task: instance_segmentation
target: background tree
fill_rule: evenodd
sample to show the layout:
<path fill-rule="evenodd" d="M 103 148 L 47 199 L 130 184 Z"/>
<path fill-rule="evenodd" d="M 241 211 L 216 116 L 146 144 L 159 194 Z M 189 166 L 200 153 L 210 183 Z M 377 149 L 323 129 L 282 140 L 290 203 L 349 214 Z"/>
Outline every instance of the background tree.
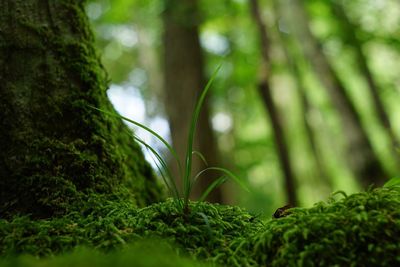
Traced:
<path fill-rule="evenodd" d="M 163 16 L 164 20 L 164 33 L 163 37 L 164 51 L 165 105 L 169 120 L 172 142 L 177 151 L 179 157 L 183 160 L 186 153 L 188 132 L 190 127 L 191 117 L 197 100 L 205 85 L 203 57 L 199 39 L 199 27 L 201 20 L 198 10 L 196 0 L 169 0 L 165 2 L 165 8 Z M 210 116 L 209 101 L 206 100 L 200 115 L 194 147 L 196 151 L 202 153 L 207 162 L 210 166 L 214 166 L 218 165 L 218 149 L 214 139 L 214 134 L 210 122 Z M 193 191 L 194 197 L 199 197 L 209 184 L 213 181 L 213 177 L 206 174 L 199 178 L 198 184 Z M 223 194 L 220 186 L 208 196 L 208 200 L 214 202 L 223 202 Z M 198 158 L 194 163 L 192 173 L 196 174 L 207 166 Z M 176 177 L 179 177 L 178 169 L 174 168 Z"/>
<path fill-rule="evenodd" d="M 266 108 L 273 129 L 277 152 L 280 162 L 282 171 L 284 175 L 285 189 L 287 195 L 288 203 L 293 206 L 297 206 L 296 186 L 296 182 L 291 162 L 289 150 L 286 140 L 286 134 L 280 116 L 279 111 L 274 102 L 270 84 L 271 72 L 270 41 L 265 23 L 262 17 L 259 4 L 257 0 L 250 0 L 250 7 L 252 15 L 259 31 L 260 45 L 260 50 L 262 57 L 260 72 L 261 76 L 258 86 L 258 90 Z"/>
<path fill-rule="evenodd" d="M 361 120 L 343 84 L 331 66 L 328 60 L 324 54 L 321 45 L 312 33 L 308 25 L 308 20 L 306 12 L 302 3 L 296 0 L 286 2 L 285 6 L 286 14 L 286 18 L 292 17 L 291 23 L 293 30 L 302 46 L 305 54 L 315 71 L 315 73 L 327 91 L 342 121 L 342 130 L 346 137 L 347 151 L 349 166 L 352 170 L 360 182 L 367 186 L 371 184 L 381 184 L 386 176 L 385 172 L 380 162 L 373 149 L 366 132 L 361 123 Z"/>
<path fill-rule="evenodd" d="M 399 147 L 398 139 L 393 129 L 392 124 L 386 111 L 380 94 L 382 90 L 379 86 L 368 64 L 368 60 L 363 49 L 363 43 L 357 35 L 357 26 L 349 18 L 344 9 L 343 4 L 338 1 L 333 1 L 329 4 L 336 17 L 341 30 L 341 34 L 345 44 L 349 45 L 354 52 L 355 56 L 355 61 L 362 76 L 365 79 L 368 91 L 372 100 L 374 110 L 379 119 L 378 121 L 386 131 L 391 144 L 393 157 L 397 160 L 398 165 L 400 162 L 400 158 L 396 152 L 395 149 Z"/>
<path fill-rule="evenodd" d="M 198 35 L 204 58 L 203 63 L 204 73 L 210 73 L 223 61 L 223 66 L 215 81 L 209 106 L 215 139 L 223 163 L 247 181 L 252 190 L 251 194 L 231 191 L 224 196 L 254 211 L 265 212 L 268 216 L 285 203 L 286 196 L 280 162 L 277 154 L 273 130 L 267 118 L 264 104 L 254 85 L 258 78 L 261 59 L 260 52 L 259 31 L 249 10 L 248 1 L 225 1 L 201 0 L 196 4 L 201 17 L 201 23 L 198 28 Z M 298 182 L 296 187 L 300 205 L 310 205 L 319 200 L 326 199 L 331 191 L 344 189 L 348 193 L 360 190 L 359 181 L 349 167 L 348 157 L 358 155 L 355 150 L 348 154 L 345 129 L 338 111 L 317 75 L 310 58 L 301 50 L 305 42 L 300 41 L 286 16 L 275 16 L 269 1 L 259 1 L 260 9 L 270 36 L 270 49 L 273 63 L 270 67 L 273 75 L 270 79 L 272 88 L 280 89 L 274 95 L 275 104 L 282 113 L 288 146 L 291 153 L 293 170 Z M 169 129 L 164 104 L 164 98 L 158 98 L 163 80 L 161 75 L 165 65 L 164 56 L 164 21 L 165 1 L 151 0 L 113 0 L 111 5 L 109 0 L 89 0 L 88 13 L 95 26 L 99 46 L 103 51 L 103 61 L 112 81 L 111 88 L 108 92 L 117 110 L 130 117 L 141 114 L 140 109 L 145 110 L 139 118 L 169 139 Z M 353 48 L 344 44 L 343 31 L 337 15 L 330 9 L 330 3 L 323 1 L 303 1 L 308 16 L 306 21 L 332 69 L 339 79 L 357 112 L 362 127 L 369 140 L 375 156 L 392 177 L 397 174 L 393 157 L 388 148 L 391 144 L 374 111 L 370 97 L 366 90 L 365 78 L 354 61 L 355 55 Z M 395 134 L 399 135 L 400 125 L 399 93 L 400 61 L 398 34 L 399 30 L 398 1 L 353 0 L 341 2 L 352 23 L 357 25 L 357 36 L 360 40 L 371 72 L 380 88 L 379 94 Z M 298 9 L 281 1 L 275 1 L 284 14 L 297 15 Z M 314 135 L 317 156 L 316 160 L 304 122 L 308 123 Z M 321 162 L 329 179 L 322 180 L 315 161 Z M 298 70 L 298 78 L 287 62 L 284 49 Z M 285 38 L 280 42 L 275 29 Z M 115 101 L 115 91 L 123 94 Z M 351 129 L 346 128 L 346 132 L 352 133 Z M 304 98 L 301 91 L 304 87 Z"/>
<path fill-rule="evenodd" d="M 310 146 L 315 163 L 315 167 L 317 170 L 317 175 L 326 185 L 328 191 L 332 191 L 332 182 L 326 169 L 324 155 L 321 153 L 314 127 L 310 121 L 309 116 L 315 108 L 312 105 L 307 94 L 306 85 L 300 64 L 295 60 L 302 57 L 296 53 L 297 49 L 293 43 L 293 38 L 291 38 L 280 30 L 278 26 L 281 18 L 281 10 L 278 3 L 274 2 L 273 6 L 274 8 L 275 22 L 277 26 L 275 29 L 277 30 L 279 37 L 280 45 L 284 53 L 287 66 L 294 79 L 300 100 L 301 112 L 302 117 L 306 133 L 306 136 Z"/>
<path fill-rule="evenodd" d="M 79 209 L 79 205 L 93 194 L 100 194 L 109 199 L 120 197 L 130 199 L 139 206 L 144 206 L 159 199 L 162 194 L 150 167 L 145 161 L 139 147 L 132 140 L 131 133 L 121 121 L 103 115 L 88 106 L 91 105 L 112 111 L 112 107 L 106 96 L 107 78 L 93 46 L 93 38 L 84 11 L 82 1 L 67 0 L 59 1 L 9 1 L 0 1 L 0 87 L 1 123 L 0 144 L 0 213 L 8 215 L 17 214 L 30 214 L 34 217 L 48 217 L 60 215 L 75 209 Z"/>

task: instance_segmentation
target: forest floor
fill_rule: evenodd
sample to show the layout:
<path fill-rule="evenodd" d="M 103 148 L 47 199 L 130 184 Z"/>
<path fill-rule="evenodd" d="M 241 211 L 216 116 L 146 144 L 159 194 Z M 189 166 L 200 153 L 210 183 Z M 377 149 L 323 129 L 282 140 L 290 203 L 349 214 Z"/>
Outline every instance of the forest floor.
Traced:
<path fill-rule="evenodd" d="M 94 200 L 79 213 L 75 212 L 59 218 L 33 220 L 26 216 L 17 216 L 10 220 L 0 219 L 0 252 L 2 256 L 0 266 L 181 266 L 332 266 L 400 266 L 400 194 L 397 188 L 388 188 L 382 187 L 347 196 L 342 192 L 335 193 L 328 201 L 316 203 L 312 208 L 293 208 L 288 210 L 278 218 L 263 220 L 237 207 L 212 204 L 201 202 L 191 202 L 189 214 L 182 214 L 172 199 L 143 208 L 137 209 L 128 203 L 112 202 L 103 203 Z"/>

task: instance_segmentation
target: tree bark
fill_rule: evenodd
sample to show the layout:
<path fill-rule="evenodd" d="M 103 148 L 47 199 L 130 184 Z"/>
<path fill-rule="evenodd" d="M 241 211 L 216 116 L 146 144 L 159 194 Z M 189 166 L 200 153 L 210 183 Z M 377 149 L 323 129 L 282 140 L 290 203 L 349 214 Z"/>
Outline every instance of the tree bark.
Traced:
<path fill-rule="evenodd" d="M 275 139 L 277 152 L 284 177 L 286 194 L 288 199 L 288 205 L 297 206 L 296 181 L 292 165 L 290 159 L 289 148 L 287 144 L 283 125 L 277 108 L 273 100 L 270 83 L 270 79 L 271 75 L 270 70 L 270 44 L 266 26 L 261 14 L 258 0 L 250 0 L 250 6 L 252 14 L 259 31 L 260 41 L 260 49 L 262 57 L 261 77 L 258 85 L 258 89 L 269 116 L 271 123 Z"/>
<path fill-rule="evenodd" d="M 165 104 L 167 113 L 169 120 L 172 142 L 182 162 L 184 162 L 186 152 L 188 131 L 190 126 L 191 117 L 195 106 L 196 101 L 205 86 L 203 58 L 199 40 L 199 32 L 198 27 L 200 23 L 200 19 L 197 7 L 197 0 L 166 0 L 163 17 L 164 21 L 164 47 L 165 99 Z M 210 122 L 210 114 L 208 101 L 206 99 L 199 118 L 194 146 L 194 149 L 202 153 L 210 166 L 215 166 L 219 163 L 217 146 L 212 128 Z M 193 193 L 192 197 L 197 198 L 215 178 L 206 174 L 200 178 L 199 182 L 193 189 Z M 223 202 L 223 196 L 221 188 L 217 188 L 209 196 L 207 200 L 213 202 Z M 200 160 L 196 159 L 193 165 L 192 172 L 194 175 L 206 167 Z M 179 177 L 178 169 L 174 168 L 175 177 Z"/>
<path fill-rule="evenodd" d="M 342 125 L 342 130 L 345 136 L 347 151 L 347 161 L 356 178 L 366 187 L 372 184 L 379 185 L 387 178 L 386 174 L 373 149 L 366 132 L 361 123 L 361 120 L 343 84 L 331 66 L 323 51 L 322 46 L 312 33 L 308 24 L 308 18 L 303 4 L 298 0 L 286 1 L 285 9 L 287 13 L 285 15 L 286 19 L 290 19 L 293 32 L 300 42 L 306 57 L 309 61 L 322 85 L 325 87 L 341 119 Z"/>
<path fill-rule="evenodd" d="M 141 206 L 160 200 L 161 190 L 144 158 L 138 145 L 132 140 L 131 133 L 120 120 L 105 116 L 89 107 L 89 105 L 112 111 L 112 107 L 106 96 L 107 78 L 93 46 L 93 39 L 84 10 L 82 1 L 74 0 L 51 1 L 47 0 L 0 0 L 0 121 L 1 125 L 0 138 L 0 213 L 5 216 L 16 214 L 29 214 L 33 217 L 41 218 L 62 215 L 74 209 L 79 210 L 80 204 L 93 194 L 101 194 L 110 198 L 122 197 Z"/>

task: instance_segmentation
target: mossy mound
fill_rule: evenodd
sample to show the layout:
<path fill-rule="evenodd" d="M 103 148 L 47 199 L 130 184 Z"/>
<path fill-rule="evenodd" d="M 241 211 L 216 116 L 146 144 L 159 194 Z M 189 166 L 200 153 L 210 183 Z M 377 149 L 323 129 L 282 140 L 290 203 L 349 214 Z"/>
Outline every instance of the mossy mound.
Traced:
<path fill-rule="evenodd" d="M 348 196 L 338 201 L 320 202 L 310 209 L 300 208 L 291 209 L 289 216 L 269 221 L 258 234 L 256 234 L 243 250 L 243 256 L 257 261 L 260 266 L 391 266 L 400 266 L 400 192 L 391 189 L 382 188 Z"/>
<path fill-rule="evenodd" d="M 102 251 L 109 251 L 114 249 L 130 240 L 135 236 L 132 232 L 134 220 L 138 210 L 132 202 L 125 203 L 117 200 L 112 201 L 97 194 L 93 194 L 86 203 L 84 202 L 79 212 L 71 212 L 65 216 L 46 219 L 32 219 L 28 216 L 14 216 L 11 220 L 0 219 L 0 255 L 5 256 L 24 254 L 29 254 L 42 257 L 54 255 L 68 252 L 77 246 L 85 246 L 98 249 Z"/>
<path fill-rule="evenodd" d="M 191 203 L 190 208 L 190 213 L 186 216 L 182 216 L 173 201 L 169 201 L 153 205 L 138 211 L 135 232 L 142 236 L 157 237 L 161 237 L 175 243 L 184 250 L 196 258 L 206 260 L 228 266 L 242 266 L 243 260 L 241 254 L 239 257 L 238 250 L 242 244 L 247 243 L 250 238 L 262 225 L 261 221 L 256 217 L 251 215 L 238 207 L 205 203 L 203 202 Z M 251 261 L 247 259 L 243 263 Z"/>
<path fill-rule="evenodd" d="M 148 238 L 164 240 L 173 247 L 173 255 L 187 253 L 196 259 L 225 266 L 400 266 L 400 192 L 392 189 L 379 188 L 340 199 L 317 203 L 313 208 L 293 208 L 288 211 L 287 216 L 262 223 L 259 219 L 236 207 L 194 202 L 190 204 L 190 214 L 183 215 L 172 200 L 152 205 L 138 210 L 133 204 L 101 199 L 96 195 L 82 207 L 81 212 L 74 212 L 62 218 L 33 220 L 28 217 L 16 217 L 12 220 L 0 220 L 0 254 L 9 258 L 24 253 L 40 256 L 68 253 L 78 246 L 85 246 L 103 252 L 107 252 L 113 258 L 119 250 Z M 67 262 L 73 259 L 61 255 L 60 262 L 63 258 Z M 155 262 L 153 266 L 168 266 Z M 44 262 L 53 262 L 44 258 Z M 158 249 L 153 254 L 157 257 Z M 105 264 L 111 262 L 104 259 Z M 137 257 L 142 257 L 138 251 Z M 94 266 L 107 266 L 99 264 Z"/>
<path fill-rule="evenodd" d="M 241 261 L 236 250 L 242 243 L 246 243 L 254 232 L 261 227 L 261 222 L 255 217 L 237 207 L 225 206 L 206 203 L 190 203 L 190 214 L 183 215 L 172 200 L 152 205 L 146 208 L 138 209 L 131 204 L 126 204 L 117 201 L 113 202 L 98 198 L 95 194 L 92 201 L 87 202 L 80 213 L 75 212 L 61 218 L 33 220 L 26 216 L 22 217 L 17 216 L 12 220 L 0 220 L 0 254 L 7 257 L 25 253 L 37 256 L 49 256 L 68 252 L 77 246 L 84 246 L 106 252 L 114 251 L 129 243 L 133 243 L 144 238 L 161 238 L 174 245 L 177 253 L 181 252 L 188 253 L 195 258 L 225 264 L 233 265 Z"/>

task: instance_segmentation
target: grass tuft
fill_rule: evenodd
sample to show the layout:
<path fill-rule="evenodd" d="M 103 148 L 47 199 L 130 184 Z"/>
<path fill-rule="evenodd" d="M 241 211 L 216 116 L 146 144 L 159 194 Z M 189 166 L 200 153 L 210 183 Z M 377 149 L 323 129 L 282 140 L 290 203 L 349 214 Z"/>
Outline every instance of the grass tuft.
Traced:
<path fill-rule="evenodd" d="M 153 159 L 165 185 L 173 198 L 178 207 L 180 207 L 182 213 L 186 215 L 190 212 L 189 205 L 189 198 L 194 185 L 201 175 L 208 171 L 213 170 L 221 173 L 224 175 L 214 180 L 204 191 L 199 200 L 204 201 L 209 194 L 219 186 L 223 184 L 228 178 L 230 178 L 240 185 L 243 189 L 249 191 L 249 190 L 241 179 L 228 170 L 220 167 L 208 167 L 192 177 L 192 169 L 193 155 L 197 156 L 208 166 L 207 162 L 203 155 L 200 152 L 193 150 L 193 144 L 195 136 L 195 131 L 202 106 L 209 90 L 221 67 L 220 65 L 214 72 L 207 83 L 198 100 L 192 114 L 190 127 L 187 140 L 187 148 L 184 166 L 181 162 L 175 150 L 168 142 L 155 132 L 146 126 L 138 122 L 117 114 L 91 106 L 90 107 L 111 116 L 117 117 L 133 124 L 143 129 L 151 134 L 165 145 L 165 146 L 174 158 L 178 166 L 179 174 L 180 177 L 174 177 L 168 166 L 162 156 L 153 148 L 137 136 L 135 134 L 134 139 L 148 150 L 154 156 Z M 183 188 L 179 191 L 177 184 L 178 179 L 183 181 Z"/>

